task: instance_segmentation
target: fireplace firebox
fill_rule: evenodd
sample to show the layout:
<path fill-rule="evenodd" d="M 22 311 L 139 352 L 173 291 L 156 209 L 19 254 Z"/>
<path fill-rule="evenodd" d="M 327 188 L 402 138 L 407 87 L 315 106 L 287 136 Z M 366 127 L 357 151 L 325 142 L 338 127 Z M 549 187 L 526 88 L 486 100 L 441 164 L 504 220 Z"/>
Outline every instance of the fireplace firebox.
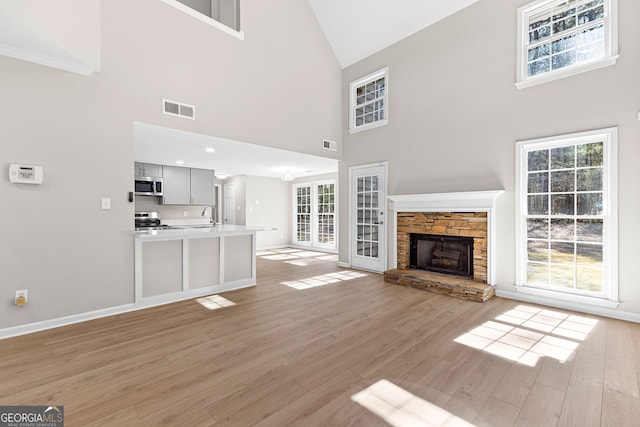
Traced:
<path fill-rule="evenodd" d="M 460 276 L 473 278 L 473 245 L 474 239 L 470 237 L 425 234 L 415 233 L 410 233 L 410 268 L 415 268 L 430 271 Z"/>

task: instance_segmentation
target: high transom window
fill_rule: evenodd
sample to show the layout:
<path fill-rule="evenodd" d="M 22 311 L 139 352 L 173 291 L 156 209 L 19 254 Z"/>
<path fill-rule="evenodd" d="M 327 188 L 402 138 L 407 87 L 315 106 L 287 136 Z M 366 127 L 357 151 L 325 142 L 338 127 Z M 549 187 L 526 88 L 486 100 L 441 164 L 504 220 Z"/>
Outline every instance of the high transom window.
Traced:
<path fill-rule="evenodd" d="M 519 239 L 518 248 L 518 285 L 565 293 L 612 300 L 617 298 L 616 285 L 616 240 L 615 137 L 615 128 L 600 132 L 579 134 L 539 141 L 528 141 L 519 143 L 518 230 Z"/>
<path fill-rule="evenodd" d="M 617 0 L 539 0 L 519 9 L 519 52 L 518 79 L 519 87 L 569 75 L 614 63 L 617 58 L 617 26 L 616 12 Z"/>
<path fill-rule="evenodd" d="M 350 120 L 349 131 L 353 132 L 387 124 L 388 114 L 387 92 L 388 80 L 388 68 L 379 71 L 364 77 L 350 84 Z"/>

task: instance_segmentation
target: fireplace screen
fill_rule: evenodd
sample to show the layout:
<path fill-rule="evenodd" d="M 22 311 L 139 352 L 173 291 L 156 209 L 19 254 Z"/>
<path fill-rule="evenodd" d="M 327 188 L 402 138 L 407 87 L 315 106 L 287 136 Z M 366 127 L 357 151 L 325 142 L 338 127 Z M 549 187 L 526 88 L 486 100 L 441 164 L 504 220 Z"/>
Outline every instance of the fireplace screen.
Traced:
<path fill-rule="evenodd" d="M 468 277 L 473 277 L 473 238 L 467 237 L 432 235 L 411 233 L 410 236 L 410 267 L 419 269 Z"/>

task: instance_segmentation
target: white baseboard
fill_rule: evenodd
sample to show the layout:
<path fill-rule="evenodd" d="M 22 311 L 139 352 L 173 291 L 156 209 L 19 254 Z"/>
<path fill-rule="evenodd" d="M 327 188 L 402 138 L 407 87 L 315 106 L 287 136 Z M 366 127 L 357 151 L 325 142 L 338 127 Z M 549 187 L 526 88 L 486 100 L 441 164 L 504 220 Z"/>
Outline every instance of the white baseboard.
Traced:
<path fill-rule="evenodd" d="M 58 318 L 26 324 L 5 328 L 0 330 L 0 339 L 3 339 L 26 334 L 73 324 L 106 317 L 140 309 L 145 307 L 139 307 L 134 304 L 127 304 L 119 306 L 66 316 Z"/>
<path fill-rule="evenodd" d="M 255 281 L 245 279 L 210 287 L 152 297 L 144 298 L 137 304 L 129 304 L 66 316 L 58 318 L 0 329 L 0 340 L 13 337 L 83 322 L 124 313 L 195 298 L 216 293 L 234 290 L 256 285 Z"/>
<path fill-rule="evenodd" d="M 351 264 L 348 262 L 340 262 L 340 261 L 336 264 L 340 267 L 349 268 L 351 268 Z"/>
<path fill-rule="evenodd" d="M 565 309 L 622 320 L 638 323 L 640 323 L 640 314 L 587 304 L 574 303 L 546 297 L 501 290 L 496 290 L 496 296 L 514 300 L 539 304 L 557 308 Z"/>

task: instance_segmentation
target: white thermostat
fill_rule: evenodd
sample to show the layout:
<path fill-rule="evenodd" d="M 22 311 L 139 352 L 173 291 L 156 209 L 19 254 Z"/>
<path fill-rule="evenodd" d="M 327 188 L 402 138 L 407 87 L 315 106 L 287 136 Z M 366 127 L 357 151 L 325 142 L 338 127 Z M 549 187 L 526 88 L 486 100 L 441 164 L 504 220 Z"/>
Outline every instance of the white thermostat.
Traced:
<path fill-rule="evenodd" d="M 11 164 L 9 168 L 9 178 L 10 182 L 16 183 L 35 184 L 42 184 L 43 180 L 43 170 L 41 166 L 27 165 Z"/>

